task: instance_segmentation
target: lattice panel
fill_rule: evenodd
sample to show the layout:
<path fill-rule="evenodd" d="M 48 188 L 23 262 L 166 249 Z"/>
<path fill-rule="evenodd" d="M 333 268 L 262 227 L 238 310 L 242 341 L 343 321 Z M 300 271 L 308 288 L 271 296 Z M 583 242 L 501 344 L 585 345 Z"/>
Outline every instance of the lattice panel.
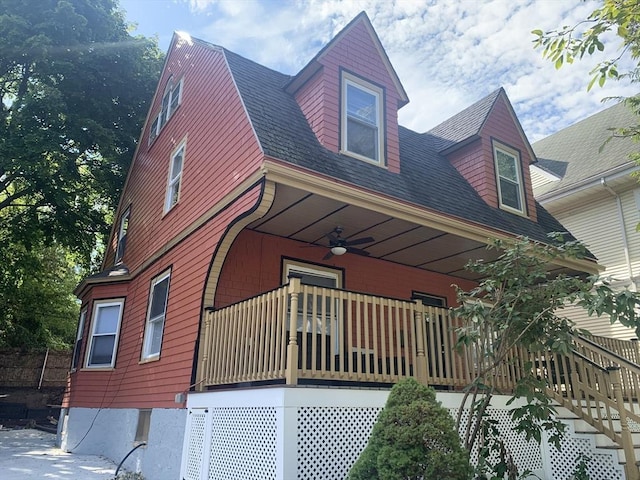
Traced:
<path fill-rule="evenodd" d="M 499 422 L 498 427 L 500 435 L 520 472 L 527 470 L 539 470 L 543 468 L 542 458 L 539 444 L 534 441 L 527 442 L 524 434 L 518 434 L 509 427 L 512 423 L 509 410 L 499 409 L 487 409 L 491 418 Z M 461 419 L 461 431 L 464 431 L 469 418 L 469 411 L 464 409 Z M 477 460 L 477 448 L 471 453 L 472 463 L 475 464 Z M 457 418 L 458 409 L 450 409 L 450 412 L 454 419 Z M 495 461 L 497 457 L 490 460 Z"/>
<path fill-rule="evenodd" d="M 345 478 L 349 470 L 367 443 L 372 428 L 382 408 L 328 407 L 302 407 L 298 409 L 297 424 L 297 478 L 301 480 L 341 480 Z"/>
<path fill-rule="evenodd" d="M 188 438 L 184 476 L 184 480 L 200 480 L 203 461 L 204 449 L 206 445 L 205 441 L 206 429 L 206 424 L 207 414 L 205 410 L 191 410 L 189 413 L 187 434 Z"/>
<path fill-rule="evenodd" d="M 225 407 L 212 409 L 211 431 L 212 435 L 211 442 L 212 447 L 209 462 L 209 480 L 245 479 L 260 480 L 271 480 L 276 478 L 276 409 L 272 407 L 256 407 L 234 408 Z"/>
<path fill-rule="evenodd" d="M 572 478 L 572 475 L 577 465 L 579 454 L 586 454 L 591 460 L 587 463 L 589 478 L 601 480 L 624 480 L 624 476 L 622 466 L 618 464 L 616 451 L 606 452 L 601 449 L 596 449 L 594 440 L 592 436 L 577 434 L 571 431 L 567 431 L 561 443 L 561 451 L 557 451 L 553 446 L 549 447 L 549 460 L 553 474 L 552 480 L 568 480 Z"/>

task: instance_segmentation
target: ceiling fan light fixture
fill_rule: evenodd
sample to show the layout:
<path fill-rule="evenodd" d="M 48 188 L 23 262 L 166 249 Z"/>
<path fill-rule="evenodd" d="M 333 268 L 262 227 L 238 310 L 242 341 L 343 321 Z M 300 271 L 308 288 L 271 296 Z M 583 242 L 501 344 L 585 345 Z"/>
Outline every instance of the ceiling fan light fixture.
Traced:
<path fill-rule="evenodd" d="M 333 255 L 340 256 L 346 253 L 347 249 L 343 246 L 337 245 L 338 246 L 334 246 L 331 248 L 331 252 Z"/>

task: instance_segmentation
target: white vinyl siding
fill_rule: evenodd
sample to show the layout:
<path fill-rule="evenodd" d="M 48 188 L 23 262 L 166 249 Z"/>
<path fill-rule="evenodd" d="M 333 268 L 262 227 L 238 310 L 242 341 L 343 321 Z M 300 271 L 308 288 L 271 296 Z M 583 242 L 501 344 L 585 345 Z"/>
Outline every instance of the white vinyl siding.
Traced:
<path fill-rule="evenodd" d="M 95 301 L 94 306 L 91 334 L 86 363 L 86 368 L 110 368 L 114 367 L 120 327 L 124 303 L 123 299 L 107 300 Z"/>
<path fill-rule="evenodd" d="M 164 326 L 165 322 L 170 278 L 170 272 L 165 272 L 153 280 L 151 285 L 148 310 L 143 345 L 142 358 L 144 360 L 158 357 L 161 349 Z"/>

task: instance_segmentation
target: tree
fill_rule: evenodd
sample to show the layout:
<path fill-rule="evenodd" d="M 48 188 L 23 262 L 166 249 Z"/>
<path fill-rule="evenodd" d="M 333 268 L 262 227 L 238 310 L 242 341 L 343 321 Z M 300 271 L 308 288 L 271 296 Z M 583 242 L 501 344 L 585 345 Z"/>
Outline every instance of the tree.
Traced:
<path fill-rule="evenodd" d="M 495 478 L 514 477 L 517 467 L 511 461 L 494 422 L 488 417 L 487 412 L 492 397 L 497 391 L 490 380 L 507 361 L 515 348 L 530 352 L 549 352 L 565 355 L 572 347 L 572 335 L 580 332 L 571 320 L 562 315 L 562 308 L 568 304 L 577 304 L 587 309 L 589 315 L 609 314 L 612 322 L 617 321 L 640 332 L 640 319 L 635 315 L 640 302 L 640 296 L 630 291 L 615 291 L 596 277 L 585 278 L 562 275 L 550 276 L 547 266 L 565 259 L 584 258 L 588 251 L 576 240 L 565 241 L 561 234 L 553 234 L 548 244 L 541 244 L 523 238 L 510 242 L 496 240 L 488 247 L 501 252 L 497 260 L 492 262 L 472 261 L 467 267 L 482 278 L 477 287 L 469 291 L 458 290 L 459 305 L 453 314 L 463 322 L 458 334 L 458 347 L 477 350 L 476 360 L 471 366 L 474 379 L 468 386 L 460 408 L 457 423 L 464 447 L 471 451 L 476 447 L 479 452 L 479 473 L 493 472 Z M 559 448 L 564 425 L 555 419 L 552 399 L 546 392 L 545 380 L 537 377 L 531 365 L 518 365 L 525 375 L 517 382 L 511 402 L 518 398 L 526 399 L 525 405 L 511 410 L 515 430 L 525 434 L 527 439 L 541 441 L 543 430 L 550 433 L 549 440 Z M 470 419 L 466 423 L 462 421 L 462 409 L 470 410 Z"/>
<path fill-rule="evenodd" d="M 126 174 L 161 66 L 162 56 L 154 40 L 131 36 L 115 0 L 0 0 L 0 228 L 11 232 L 12 239 L 28 248 L 33 241 L 64 246 L 82 255 L 84 263 L 88 262 L 97 239 L 104 236 Z"/>
<path fill-rule="evenodd" d="M 458 435 L 454 429 L 454 422 L 449 412 L 436 401 L 435 391 L 420 384 L 412 378 L 408 378 L 395 385 L 392 389 L 385 406 L 373 428 L 368 444 L 352 468 L 348 476 L 349 480 L 415 480 L 428 479 L 451 480 L 467 480 L 471 475 L 468 453 L 462 449 Z"/>
<path fill-rule="evenodd" d="M 63 248 L 57 245 L 46 246 L 40 245 L 28 249 L 18 244 L 11 244 L 12 248 L 0 249 L 0 338 L 0 348 L 11 347 L 24 348 L 66 348 L 73 344 L 79 308 L 72 292 L 79 280 L 80 272 L 73 257 Z"/>
<path fill-rule="evenodd" d="M 558 69 L 575 61 L 605 50 L 604 38 L 608 35 L 615 34 L 621 41 L 617 51 L 609 58 L 596 64 L 590 73 L 592 78 L 587 86 L 589 91 L 596 83 L 602 87 L 608 79 L 619 81 L 624 80 L 634 83 L 640 82 L 640 3 L 636 0 L 603 0 L 602 6 L 596 9 L 584 20 L 573 26 L 564 26 L 556 30 L 544 32 L 538 29 L 531 31 L 535 37 L 534 48 L 543 48 L 543 56 L 553 62 Z M 614 136 L 624 136 L 640 140 L 640 124 L 621 126 L 614 126 Z M 636 114 L 640 116 L 640 95 L 626 98 L 621 98 Z M 639 159 L 640 155 L 634 155 L 635 159 Z M 625 65 L 625 61 L 631 62 Z"/>

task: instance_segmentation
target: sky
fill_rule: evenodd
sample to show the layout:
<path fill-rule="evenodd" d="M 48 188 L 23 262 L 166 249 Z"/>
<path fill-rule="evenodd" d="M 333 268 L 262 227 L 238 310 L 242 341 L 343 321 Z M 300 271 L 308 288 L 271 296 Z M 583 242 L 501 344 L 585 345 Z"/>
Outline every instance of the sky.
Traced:
<path fill-rule="evenodd" d="M 614 103 L 602 103 L 603 98 L 636 94 L 637 89 L 627 83 L 608 81 L 603 88 L 595 87 L 588 93 L 589 71 L 597 64 L 598 58 L 586 58 L 558 70 L 533 47 L 533 29 L 551 30 L 583 21 L 601 2 L 591 0 L 385 0 L 119 0 L 128 21 L 136 25 L 134 33 L 157 37 L 161 49 L 167 51 L 173 31 L 181 31 L 228 49 L 282 73 L 294 75 L 334 36 L 362 10 L 367 13 L 411 101 L 399 111 L 399 124 L 419 132 L 427 131 L 500 87 L 504 87 L 528 138 L 533 142 L 591 115 Z M 601 60 L 618 54 L 619 38 L 612 36 L 604 39 L 606 47 Z"/>

